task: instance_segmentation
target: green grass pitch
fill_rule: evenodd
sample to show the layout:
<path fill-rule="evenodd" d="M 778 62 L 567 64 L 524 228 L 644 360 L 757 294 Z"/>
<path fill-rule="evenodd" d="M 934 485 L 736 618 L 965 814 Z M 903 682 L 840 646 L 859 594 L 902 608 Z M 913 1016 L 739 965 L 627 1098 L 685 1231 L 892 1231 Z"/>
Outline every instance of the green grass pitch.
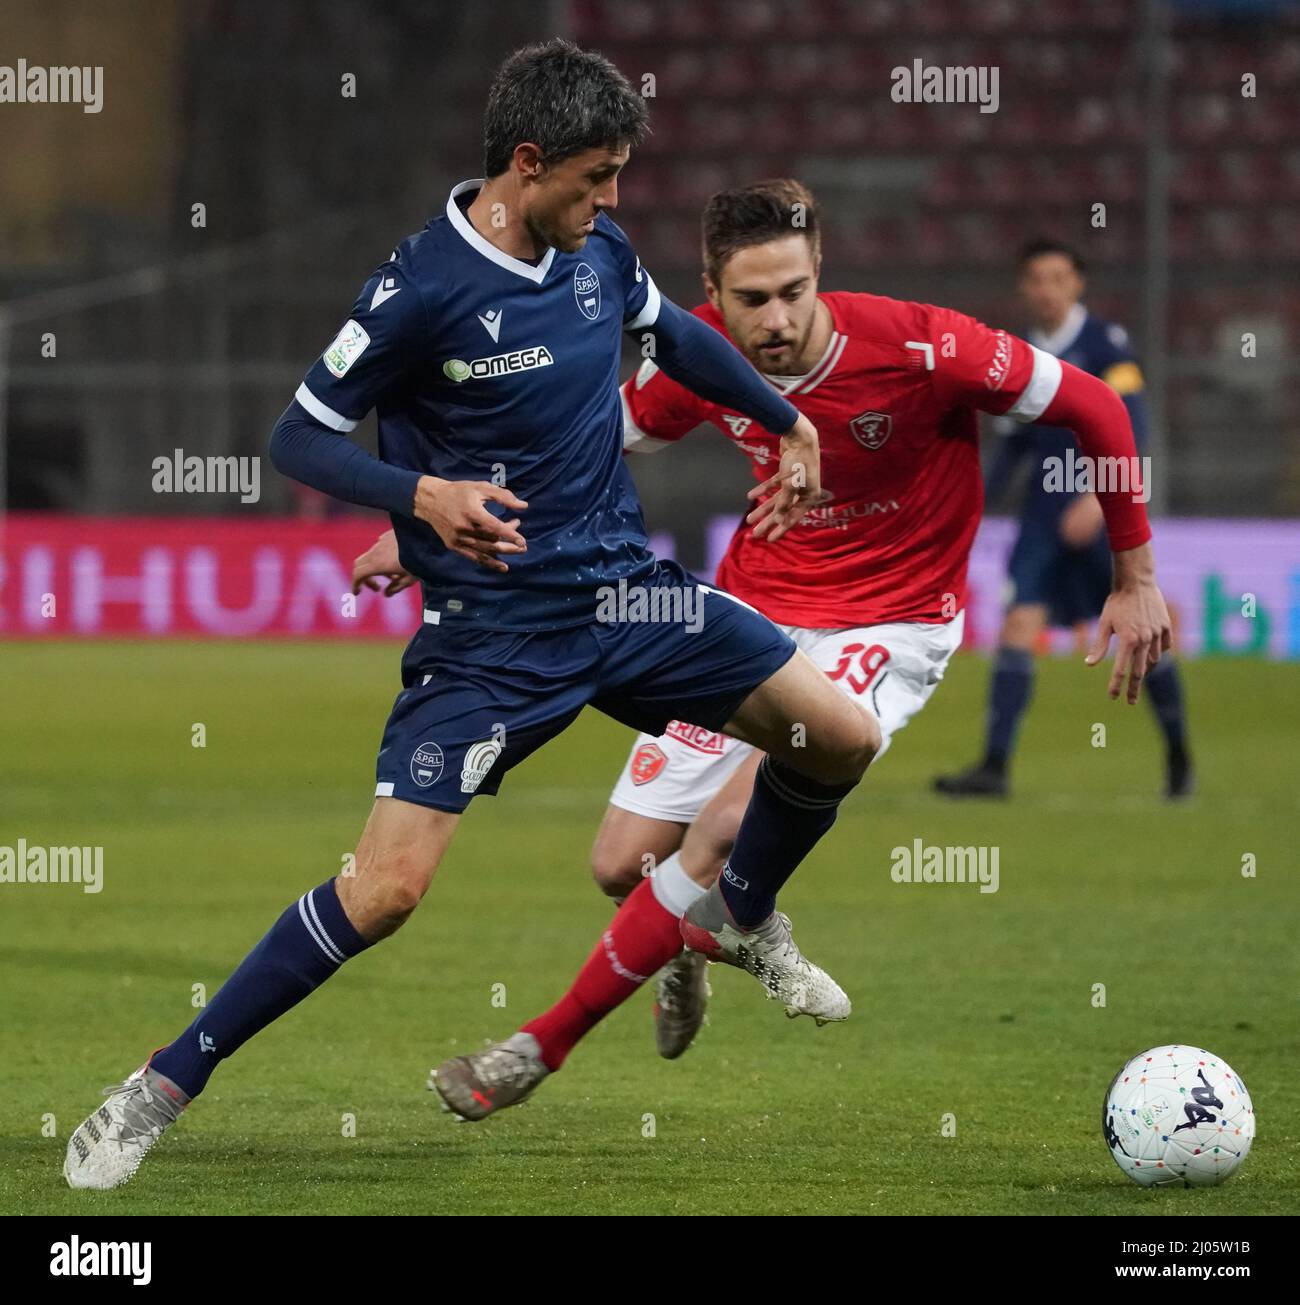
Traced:
<path fill-rule="evenodd" d="M 675 1064 L 654 1055 L 648 991 L 606 1020 L 528 1105 L 479 1125 L 456 1125 L 423 1088 L 430 1064 L 506 1034 L 561 993 L 610 914 L 585 868 L 590 842 L 631 736 L 593 712 L 507 779 L 501 798 L 475 801 L 423 906 L 402 932 L 364 956 L 235 1056 L 125 1189 L 74 1194 L 59 1174 L 66 1138 L 99 1094 L 190 1021 L 193 984 L 212 992 L 288 903 L 341 867 L 370 806 L 375 748 L 397 685 L 397 645 L 170 645 L 6 645 L 0 682 L 0 844 L 104 845 L 105 883 L 97 896 L 73 886 L 0 884 L 0 1211 L 56 1213 L 690 1213 L 1157 1213 L 1300 1212 L 1300 1083 L 1297 1079 L 1297 774 L 1294 666 L 1223 660 L 1185 667 L 1201 791 L 1185 808 L 1161 803 L 1158 739 L 1148 710 L 1108 702 L 1102 672 L 1073 661 L 1043 663 L 1009 803 L 950 806 L 927 793 L 928 777 L 976 755 L 987 666 L 964 656 L 782 895 L 802 943 L 852 994 L 855 1015 L 842 1027 L 787 1020 L 747 975 L 714 967 L 712 1017 L 692 1051 Z M 1220 1189 L 1143 1191 L 1122 1177 L 1099 1138 L 1100 1099 L 1115 1069 L 1140 1048 L 1168 1042 L 1195 1042 L 1228 1059 L 1252 1090 L 1260 1129 L 1240 1174 Z M 913 841 L 999 847 L 1000 889 L 892 883 L 890 849 Z M 1093 722 L 1107 724 L 1107 747 L 1092 747 Z M 194 723 L 206 726 L 206 748 L 190 746 Z"/>

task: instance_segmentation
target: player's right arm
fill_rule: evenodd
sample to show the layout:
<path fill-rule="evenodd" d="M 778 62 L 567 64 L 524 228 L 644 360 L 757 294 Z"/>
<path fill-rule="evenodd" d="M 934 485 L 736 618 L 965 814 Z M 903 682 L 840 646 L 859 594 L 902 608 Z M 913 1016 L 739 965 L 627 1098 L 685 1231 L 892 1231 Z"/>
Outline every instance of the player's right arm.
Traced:
<path fill-rule="evenodd" d="M 346 437 L 378 402 L 399 392 L 421 357 L 429 357 L 429 324 L 421 292 L 403 268 L 399 251 L 369 278 L 342 329 L 309 371 L 271 433 L 270 456 L 277 471 L 343 501 L 420 519 L 431 526 L 448 549 L 492 571 L 508 570 L 498 555 L 525 552 L 526 544 L 516 528 L 520 521 L 502 522 L 483 506 L 491 500 L 520 511 L 528 506 L 504 488 L 486 482 L 450 481 L 383 462 Z"/>

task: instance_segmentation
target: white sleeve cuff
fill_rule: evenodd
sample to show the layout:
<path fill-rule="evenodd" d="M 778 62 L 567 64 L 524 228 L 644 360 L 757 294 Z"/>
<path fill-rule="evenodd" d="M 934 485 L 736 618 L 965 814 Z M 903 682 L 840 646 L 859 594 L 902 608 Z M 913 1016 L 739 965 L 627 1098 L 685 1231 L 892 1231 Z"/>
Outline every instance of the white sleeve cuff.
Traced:
<path fill-rule="evenodd" d="M 305 382 L 299 385 L 294 398 L 315 420 L 332 429 L 341 432 L 349 432 L 359 425 L 357 421 L 346 418 L 318 400 L 307 387 Z"/>
<path fill-rule="evenodd" d="M 633 331 L 653 326 L 657 320 L 661 305 L 661 295 L 648 272 L 643 272 L 647 285 L 647 296 L 644 307 L 636 317 L 624 324 L 624 331 Z"/>
<path fill-rule="evenodd" d="M 1005 415 L 1021 422 L 1031 422 L 1037 420 L 1051 403 L 1059 388 L 1062 377 L 1062 368 L 1059 358 L 1030 344 L 1033 360 L 1033 367 L 1030 379 L 1016 402 Z"/>

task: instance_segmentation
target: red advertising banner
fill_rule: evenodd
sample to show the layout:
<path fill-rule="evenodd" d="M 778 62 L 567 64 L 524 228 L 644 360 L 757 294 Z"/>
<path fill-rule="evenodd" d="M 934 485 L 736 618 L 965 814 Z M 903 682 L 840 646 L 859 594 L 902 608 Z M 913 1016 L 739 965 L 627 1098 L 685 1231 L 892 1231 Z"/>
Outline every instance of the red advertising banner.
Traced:
<path fill-rule="evenodd" d="M 409 636 L 422 620 L 418 586 L 389 599 L 367 590 L 354 599 L 349 591 L 352 562 L 387 525 L 383 516 L 338 518 L 319 522 L 279 519 L 91 517 L 44 514 L 10 514 L 0 529 L 0 638 L 89 637 L 317 638 Z"/>
<path fill-rule="evenodd" d="M 418 587 L 389 599 L 367 590 L 354 600 L 350 593 L 351 563 L 387 525 L 378 513 L 316 522 L 270 518 L 102 518 L 47 514 L 12 514 L 0 526 L 0 639 L 62 637 L 324 638 L 375 637 L 409 638 L 422 618 Z M 1179 619 L 1179 650 L 1190 655 L 1253 655 L 1300 659 L 1300 521 L 1164 519 L 1156 524 L 1155 552 L 1162 589 Z M 1005 593 L 1005 564 L 1015 536 L 1015 522 L 994 518 L 983 521 L 970 561 L 967 643 L 986 649 L 996 641 Z M 735 518 L 718 518 L 708 525 L 708 560 L 698 574 L 707 580 L 735 526 Z M 673 556 L 675 540 L 661 531 L 651 541 L 658 556 Z M 1056 642 L 1065 649 L 1072 635 L 1060 631 Z"/>

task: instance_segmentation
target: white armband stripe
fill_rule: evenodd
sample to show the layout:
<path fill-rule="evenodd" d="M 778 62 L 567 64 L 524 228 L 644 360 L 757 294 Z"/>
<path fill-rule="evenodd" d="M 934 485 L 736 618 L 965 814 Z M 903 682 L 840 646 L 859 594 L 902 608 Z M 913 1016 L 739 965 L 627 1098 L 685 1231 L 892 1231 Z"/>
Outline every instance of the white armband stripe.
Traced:
<path fill-rule="evenodd" d="M 625 323 L 623 329 L 628 332 L 655 325 L 659 314 L 661 305 L 661 296 L 653 280 L 648 273 L 644 273 L 647 284 L 647 296 L 644 307 L 634 319 Z"/>
<path fill-rule="evenodd" d="M 1033 367 L 1030 379 L 1016 402 L 1005 415 L 1022 422 L 1031 422 L 1037 420 L 1051 403 L 1059 388 L 1063 374 L 1060 360 L 1052 354 L 1030 344 L 1033 357 Z"/>
<path fill-rule="evenodd" d="M 339 414 L 320 401 L 313 395 L 304 382 L 299 386 L 294 398 L 312 417 L 325 426 L 340 432 L 348 432 L 354 429 L 359 423 Z"/>

